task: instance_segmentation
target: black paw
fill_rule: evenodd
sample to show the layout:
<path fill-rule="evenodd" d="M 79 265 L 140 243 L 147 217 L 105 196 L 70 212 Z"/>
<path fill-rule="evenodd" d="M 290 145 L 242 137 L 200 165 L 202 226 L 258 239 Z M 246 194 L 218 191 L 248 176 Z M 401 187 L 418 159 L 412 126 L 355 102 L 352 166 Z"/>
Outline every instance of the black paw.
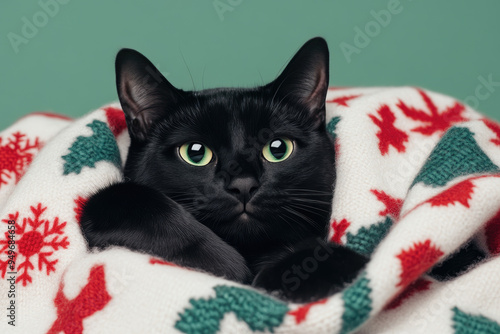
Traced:
<path fill-rule="evenodd" d="M 365 257 L 347 248 L 334 244 L 324 242 L 319 239 L 310 239 L 276 256 L 274 261 L 267 263 L 257 274 L 252 285 L 264 289 L 279 298 L 289 301 L 301 303 L 313 301 L 329 296 L 341 290 L 348 283 L 354 280 L 358 274 L 368 261 Z"/>
<path fill-rule="evenodd" d="M 81 228 L 90 248 L 103 249 L 112 245 L 125 247 L 132 250 L 144 252 L 184 266 L 205 271 L 215 275 L 239 282 L 246 283 L 251 282 L 251 274 L 243 256 L 228 244 L 223 241 L 208 228 L 197 221 L 193 216 L 177 203 L 163 194 L 149 187 L 133 183 L 119 183 L 101 190 L 89 199 L 84 208 L 81 221 Z"/>

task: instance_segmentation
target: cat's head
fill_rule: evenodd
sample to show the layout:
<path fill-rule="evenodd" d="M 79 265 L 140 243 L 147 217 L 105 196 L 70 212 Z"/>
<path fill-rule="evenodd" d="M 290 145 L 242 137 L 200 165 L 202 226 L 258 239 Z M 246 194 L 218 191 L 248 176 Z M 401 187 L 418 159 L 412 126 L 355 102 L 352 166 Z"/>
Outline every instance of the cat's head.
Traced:
<path fill-rule="evenodd" d="M 253 88 L 223 88 L 198 91 L 184 91 L 176 88 L 141 54 L 127 48 L 118 53 L 116 61 L 117 87 L 131 138 L 131 144 L 125 170 L 126 179 L 156 188 L 183 206 L 199 220 L 228 242 L 244 253 L 267 251 L 275 245 L 299 240 L 309 236 L 325 236 L 331 208 L 332 190 L 335 178 L 333 142 L 325 127 L 325 104 L 329 75 L 329 56 L 327 44 L 322 38 L 314 38 L 306 43 L 296 54 L 276 80 L 264 86 Z"/>

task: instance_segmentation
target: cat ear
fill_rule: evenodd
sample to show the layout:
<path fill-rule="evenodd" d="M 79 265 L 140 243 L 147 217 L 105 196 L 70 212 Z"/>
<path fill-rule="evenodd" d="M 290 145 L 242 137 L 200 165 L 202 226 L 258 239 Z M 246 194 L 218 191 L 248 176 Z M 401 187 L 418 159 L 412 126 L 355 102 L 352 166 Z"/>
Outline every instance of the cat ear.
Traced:
<path fill-rule="evenodd" d="M 133 140 L 144 141 L 148 136 L 151 126 L 163 116 L 179 98 L 183 92 L 171 85 L 152 63 L 144 56 L 140 53 L 131 49 L 123 49 L 118 52 L 115 63 L 116 77 L 116 82 L 119 99 L 125 115 L 130 135 Z"/>
<path fill-rule="evenodd" d="M 326 41 L 322 37 L 317 37 L 306 42 L 294 56 L 277 79 L 270 84 L 276 95 L 285 98 L 290 98 L 294 101 L 304 105 L 310 112 L 312 117 L 316 118 L 319 123 L 324 123 L 325 117 L 325 102 L 329 80 L 329 53 Z"/>

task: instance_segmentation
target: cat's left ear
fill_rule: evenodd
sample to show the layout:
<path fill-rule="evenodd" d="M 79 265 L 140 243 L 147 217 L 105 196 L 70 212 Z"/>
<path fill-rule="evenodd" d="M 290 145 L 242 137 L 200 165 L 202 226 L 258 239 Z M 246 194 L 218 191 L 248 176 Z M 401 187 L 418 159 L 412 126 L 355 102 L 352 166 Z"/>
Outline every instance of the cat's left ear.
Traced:
<path fill-rule="evenodd" d="M 329 80 L 329 50 L 326 42 L 322 37 L 317 37 L 310 40 L 304 44 L 291 60 L 277 79 L 268 85 L 273 89 L 276 95 L 283 98 L 290 98 L 294 101 L 306 107 L 317 122 L 318 126 L 324 124 L 325 120 L 325 103 Z"/>
<path fill-rule="evenodd" d="M 132 140 L 143 142 L 147 139 L 151 129 L 154 124 L 168 113 L 181 97 L 183 92 L 173 86 L 147 58 L 137 51 L 130 49 L 121 49 L 117 55 L 115 65 L 117 90 L 120 102 L 124 111 L 127 124 Z"/>

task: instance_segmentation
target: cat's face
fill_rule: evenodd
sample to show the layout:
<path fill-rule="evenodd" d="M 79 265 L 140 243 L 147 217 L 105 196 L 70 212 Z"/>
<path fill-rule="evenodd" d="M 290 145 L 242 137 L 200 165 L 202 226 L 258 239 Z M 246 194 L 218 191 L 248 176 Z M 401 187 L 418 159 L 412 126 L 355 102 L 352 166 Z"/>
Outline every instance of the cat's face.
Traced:
<path fill-rule="evenodd" d="M 333 142 L 325 128 L 325 110 L 324 104 L 328 82 L 328 51 L 323 39 L 312 39 L 300 50 L 280 76 L 268 85 L 251 89 L 221 89 L 187 92 L 176 89 L 142 55 L 130 50 L 121 51 L 117 58 L 117 80 L 120 99 L 125 112 L 132 141 L 125 171 L 126 178 L 156 188 L 183 206 L 198 220 L 241 251 L 255 252 L 257 248 L 267 249 L 280 243 L 293 242 L 309 236 L 324 236 L 330 214 L 332 191 L 335 176 Z"/>

